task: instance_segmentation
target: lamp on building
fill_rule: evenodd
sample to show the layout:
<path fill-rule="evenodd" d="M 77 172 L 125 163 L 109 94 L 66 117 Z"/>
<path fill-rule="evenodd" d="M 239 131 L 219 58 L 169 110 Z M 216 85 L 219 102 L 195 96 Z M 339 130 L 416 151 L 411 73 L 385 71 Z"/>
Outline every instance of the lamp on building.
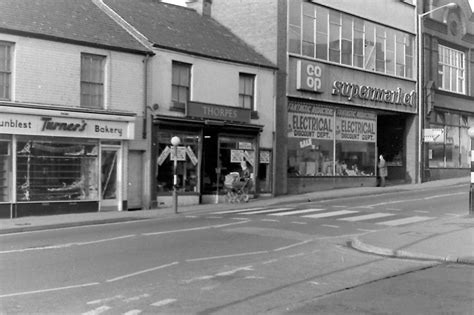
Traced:
<path fill-rule="evenodd" d="M 173 147 L 174 162 L 173 173 L 174 174 L 173 179 L 173 208 L 175 213 L 178 213 L 178 208 L 177 203 L 178 205 L 177 187 L 178 183 L 177 172 L 177 152 L 178 146 L 181 142 L 179 137 L 175 136 L 174 135 L 171 139 L 171 143 Z"/>
<path fill-rule="evenodd" d="M 433 9 L 427 12 L 417 14 L 417 61 L 418 65 L 417 70 L 417 82 L 416 80 L 418 99 L 418 142 L 419 146 L 418 151 L 418 175 L 417 182 L 420 183 L 424 182 L 424 143 L 423 134 L 424 128 L 425 110 L 423 98 L 423 68 L 423 19 L 428 15 L 436 11 L 443 9 L 452 9 L 457 7 L 456 3 L 452 2 Z"/>

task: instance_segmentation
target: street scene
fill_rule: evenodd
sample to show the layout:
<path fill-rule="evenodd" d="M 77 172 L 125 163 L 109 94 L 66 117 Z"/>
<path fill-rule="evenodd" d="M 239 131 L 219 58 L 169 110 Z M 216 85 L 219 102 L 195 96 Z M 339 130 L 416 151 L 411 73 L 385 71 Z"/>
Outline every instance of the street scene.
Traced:
<path fill-rule="evenodd" d="M 447 182 L 442 186 L 412 189 L 393 187 L 367 195 L 353 196 L 354 192 L 343 191 L 324 200 L 292 199 L 282 198 L 276 203 L 272 200 L 225 207 L 215 211 L 204 209 L 196 212 L 188 207 L 179 209 L 181 213 L 158 216 L 155 209 L 148 217 L 129 212 L 128 220 L 106 223 L 98 221 L 99 217 L 74 223 L 74 217 L 60 214 L 62 224 L 41 227 L 41 221 L 26 218 L 16 226 L 2 226 L 0 257 L 2 284 L 0 294 L 2 313 L 145 314 L 283 314 L 347 314 L 392 313 L 419 314 L 444 313 L 471 314 L 473 307 L 474 254 L 473 245 L 474 220 L 467 214 L 468 190 L 465 182 Z M 398 246 L 397 241 L 406 236 L 415 237 Z M 399 257 L 387 250 L 400 250 Z"/>
<path fill-rule="evenodd" d="M 474 0 L 0 0 L 0 314 L 126 314 L 474 314 Z"/>

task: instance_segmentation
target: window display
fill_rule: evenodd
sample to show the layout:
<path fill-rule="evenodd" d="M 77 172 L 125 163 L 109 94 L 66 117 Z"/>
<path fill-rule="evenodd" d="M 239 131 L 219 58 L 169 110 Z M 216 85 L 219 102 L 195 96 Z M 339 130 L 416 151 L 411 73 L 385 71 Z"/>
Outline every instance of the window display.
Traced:
<path fill-rule="evenodd" d="M 198 181 L 198 167 L 199 165 L 197 156 L 199 147 L 199 134 L 195 133 L 179 133 L 175 131 L 161 131 L 158 133 L 159 145 L 157 159 L 157 193 L 170 193 L 173 189 L 174 156 L 173 147 L 171 144 L 171 137 L 178 136 L 182 142 L 177 149 L 177 162 L 178 190 L 181 192 L 199 192 Z"/>
<path fill-rule="evenodd" d="M 290 102 L 288 117 L 289 130 L 288 137 L 288 173 L 289 177 L 300 176 L 375 176 L 376 156 L 377 120 L 376 114 L 363 111 L 341 109 L 314 105 L 302 102 Z"/>
<path fill-rule="evenodd" d="M 55 140 L 44 139 L 38 140 L 32 140 L 25 138 L 19 138 L 17 145 L 17 197 L 19 201 L 70 200 L 96 200 L 98 196 L 98 142 Z"/>
<path fill-rule="evenodd" d="M 9 201 L 10 197 L 10 188 L 9 190 L 10 177 L 11 167 L 10 169 L 11 162 L 10 145 L 10 141 L 4 141 L 0 140 L 0 202 L 5 202 Z"/>

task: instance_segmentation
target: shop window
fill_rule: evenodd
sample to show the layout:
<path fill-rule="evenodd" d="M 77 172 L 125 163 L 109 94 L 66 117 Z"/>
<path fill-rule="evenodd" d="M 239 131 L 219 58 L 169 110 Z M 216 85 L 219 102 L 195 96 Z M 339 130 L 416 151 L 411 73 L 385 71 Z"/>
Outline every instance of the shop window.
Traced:
<path fill-rule="evenodd" d="M 253 111 L 255 110 L 255 102 L 254 98 L 255 82 L 255 75 L 251 74 L 239 73 L 239 106 L 243 108 L 250 109 Z"/>
<path fill-rule="evenodd" d="M 10 100 L 11 79 L 12 59 L 12 50 L 13 44 L 8 42 L 0 41 L 0 99 Z"/>
<path fill-rule="evenodd" d="M 184 111 L 187 103 L 190 99 L 191 68 L 190 64 L 172 61 L 172 110 Z"/>
<path fill-rule="evenodd" d="M 439 44 L 438 78 L 438 85 L 440 89 L 456 93 L 465 94 L 467 89 L 465 87 L 466 83 L 465 76 L 466 70 L 465 53 Z"/>
<path fill-rule="evenodd" d="M 291 102 L 289 106 L 288 121 L 289 126 L 288 141 L 288 176 L 375 176 L 375 147 L 377 131 L 375 114 L 369 112 L 328 108 L 295 102 Z"/>
<path fill-rule="evenodd" d="M 105 61 L 105 57 L 103 56 L 82 53 L 81 56 L 81 107 L 96 108 L 100 109 L 104 108 L 104 81 Z"/>
<path fill-rule="evenodd" d="M 32 140 L 21 137 L 17 143 L 17 197 L 19 201 L 43 201 L 66 200 L 98 200 L 98 143 L 94 142 L 70 141 L 48 140 Z"/>
<path fill-rule="evenodd" d="M 11 145 L 10 141 L 0 140 L 0 202 L 6 202 L 10 200 L 10 188 L 9 190 L 10 185 L 11 163 L 11 158 L 10 149 Z"/>
<path fill-rule="evenodd" d="M 181 142 L 177 149 L 177 170 L 176 172 L 178 179 L 177 187 L 179 192 L 199 192 L 199 166 L 198 159 L 199 141 L 200 137 L 198 133 L 190 133 L 171 131 L 165 131 L 163 130 L 158 132 L 158 143 L 157 172 L 157 193 L 170 193 L 173 189 L 174 163 L 174 150 L 171 144 L 171 138 L 175 136 L 179 137 Z"/>
<path fill-rule="evenodd" d="M 474 118 L 464 115 L 460 115 L 455 113 L 443 112 L 435 112 L 432 116 L 430 128 L 442 129 L 444 131 L 443 136 L 437 139 L 433 142 L 428 142 L 428 152 L 429 168 L 469 168 L 471 163 L 470 160 L 470 138 L 468 134 L 469 125 L 470 121 L 474 121 Z"/>

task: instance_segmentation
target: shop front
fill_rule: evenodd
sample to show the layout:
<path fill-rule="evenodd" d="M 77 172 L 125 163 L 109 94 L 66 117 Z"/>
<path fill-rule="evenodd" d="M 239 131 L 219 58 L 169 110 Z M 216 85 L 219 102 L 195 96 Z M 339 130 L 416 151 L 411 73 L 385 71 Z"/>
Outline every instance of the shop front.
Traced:
<path fill-rule="evenodd" d="M 0 218 L 11 218 L 32 215 L 43 215 L 63 213 L 91 212 L 109 210 L 125 210 L 127 206 L 124 183 L 124 163 L 128 145 L 127 140 L 133 139 L 134 117 L 130 115 L 116 114 L 112 115 L 12 106 L 4 106 L 2 110 L 2 117 L 0 121 Z"/>
<path fill-rule="evenodd" d="M 416 166 L 415 161 L 410 161 L 409 156 L 415 157 L 416 122 L 416 96 L 413 82 L 375 74 L 370 74 L 342 67 L 296 58 L 290 58 L 291 75 L 288 105 L 288 193 L 296 193 L 345 187 L 375 186 L 377 182 L 377 164 L 379 154 L 383 155 L 389 167 L 388 180 L 400 182 L 412 181 Z"/>
<path fill-rule="evenodd" d="M 271 189 L 271 149 L 261 149 L 259 144 L 260 136 L 263 126 L 250 124 L 250 110 L 218 105 L 189 102 L 186 117 L 155 116 L 154 121 L 153 140 L 155 161 L 155 187 L 157 206 L 170 206 L 172 201 L 171 196 L 173 188 L 174 162 L 174 151 L 170 140 L 174 136 L 180 137 L 180 144 L 177 148 L 177 171 L 178 183 L 177 187 L 180 205 L 205 203 L 215 203 L 224 202 L 224 195 L 226 191 L 224 184 L 224 177 L 231 172 L 238 172 L 241 168 L 241 163 L 245 161 L 251 173 L 252 185 L 251 194 L 256 195 L 267 192 Z"/>

